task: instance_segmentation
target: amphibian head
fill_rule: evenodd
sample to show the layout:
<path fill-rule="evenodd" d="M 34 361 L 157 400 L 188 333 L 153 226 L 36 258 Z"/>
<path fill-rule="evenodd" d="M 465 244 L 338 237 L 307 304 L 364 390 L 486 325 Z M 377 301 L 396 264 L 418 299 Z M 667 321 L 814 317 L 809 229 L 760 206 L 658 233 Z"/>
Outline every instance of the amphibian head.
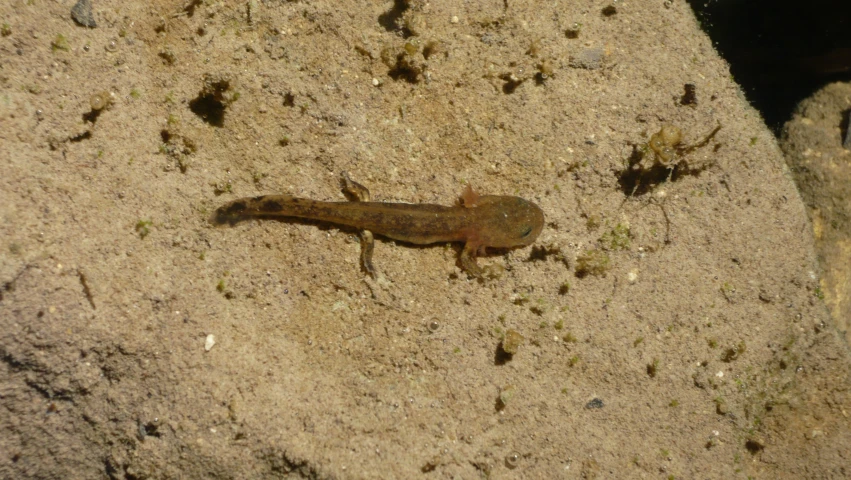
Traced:
<path fill-rule="evenodd" d="M 483 196 L 478 199 L 475 209 L 480 209 L 478 216 L 478 239 L 480 245 L 489 247 L 502 248 L 518 247 L 532 244 L 540 234 L 544 225 L 544 214 L 540 207 L 533 203 L 519 197 L 507 196 Z"/>

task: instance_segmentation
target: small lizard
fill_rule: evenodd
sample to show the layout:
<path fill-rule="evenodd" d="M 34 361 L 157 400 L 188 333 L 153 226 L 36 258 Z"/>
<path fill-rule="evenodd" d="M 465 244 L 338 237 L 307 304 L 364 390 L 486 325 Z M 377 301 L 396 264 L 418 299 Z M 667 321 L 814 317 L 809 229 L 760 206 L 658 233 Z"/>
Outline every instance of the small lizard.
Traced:
<path fill-rule="evenodd" d="M 460 265 L 469 275 L 481 278 L 485 272 L 476 262 L 477 255 L 484 253 L 486 247 L 509 248 L 533 244 L 544 226 L 544 213 L 536 204 L 516 196 L 478 196 L 468 184 L 462 195 L 463 206 L 448 207 L 443 205 L 370 202 L 368 188 L 353 181 L 343 172 L 343 191 L 353 200 L 346 202 L 326 202 L 281 195 L 267 195 L 234 200 L 218 208 L 210 220 L 217 224 L 232 223 L 251 218 L 301 218 L 351 227 L 360 230 L 362 244 L 361 263 L 370 276 L 375 276 L 371 260 L 374 244 L 372 232 L 391 239 L 416 244 L 429 244 L 441 242 L 465 242 L 460 257 Z"/>

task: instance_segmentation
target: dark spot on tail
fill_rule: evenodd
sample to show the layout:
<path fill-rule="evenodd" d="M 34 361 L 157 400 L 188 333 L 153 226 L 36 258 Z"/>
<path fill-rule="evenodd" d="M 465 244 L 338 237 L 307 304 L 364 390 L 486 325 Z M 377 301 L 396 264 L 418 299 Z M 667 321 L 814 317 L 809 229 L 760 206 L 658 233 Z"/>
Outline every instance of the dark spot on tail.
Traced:
<path fill-rule="evenodd" d="M 283 205 L 279 201 L 273 200 L 269 200 L 259 203 L 259 211 L 263 212 L 272 213 L 281 211 L 283 209 Z"/>
<path fill-rule="evenodd" d="M 234 215 L 243 213 L 246 209 L 246 203 L 243 201 L 236 201 L 228 205 L 219 209 L 220 214 L 225 215 Z"/>
<path fill-rule="evenodd" d="M 238 200 L 217 209 L 211 218 L 210 221 L 217 224 L 222 224 L 227 223 L 234 224 L 242 215 L 246 211 L 247 207 L 246 203 L 242 200 Z"/>

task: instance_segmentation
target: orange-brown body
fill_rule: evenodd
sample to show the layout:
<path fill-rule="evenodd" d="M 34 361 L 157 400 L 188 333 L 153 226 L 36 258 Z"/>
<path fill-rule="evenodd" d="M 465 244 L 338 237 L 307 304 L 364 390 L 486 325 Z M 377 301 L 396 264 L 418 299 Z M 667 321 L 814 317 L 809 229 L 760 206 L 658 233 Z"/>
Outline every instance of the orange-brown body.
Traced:
<path fill-rule="evenodd" d="M 326 222 L 371 232 L 396 240 L 418 244 L 430 244 L 440 242 L 464 242 L 465 246 L 461 256 L 461 267 L 473 276 L 481 276 L 482 270 L 476 263 L 476 257 L 485 247 L 508 248 L 528 245 L 534 242 L 543 228 L 544 218 L 542 210 L 532 202 L 514 196 L 478 196 L 468 188 L 463 195 L 464 205 L 450 207 L 441 205 L 371 202 L 367 201 L 329 202 L 311 200 L 282 195 L 271 195 L 237 199 L 217 209 L 212 220 L 217 223 L 233 222 L 248 218 L 272 218 L 291 217 Z M 369 251 L 365 254 L 364 265 L 371 274 L 371 237 Z M 364 196 L 368 196 L 366 189 L 344 177 L 350 191 L 355 187 L 363 189 Z"/>

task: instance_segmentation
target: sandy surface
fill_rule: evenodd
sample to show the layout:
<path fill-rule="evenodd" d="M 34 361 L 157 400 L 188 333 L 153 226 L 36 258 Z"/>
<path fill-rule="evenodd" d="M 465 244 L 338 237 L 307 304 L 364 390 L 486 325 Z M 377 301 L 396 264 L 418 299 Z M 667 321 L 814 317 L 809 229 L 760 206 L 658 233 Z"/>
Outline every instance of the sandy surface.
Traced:
<path fill-rule="evenodd" d="M 620 1 L 612 12 L 601 2 L 164 2 L 96 2 L 96 29 L 77 26 L 69 17 L 73 2 L 11 0 L 0 7 L 0 126 L 0 478 L 512 478 L 845 478 L 851 456 L 851 361 L 821 299 L 811 229 L 776 142 L 745 100 L 684 2 Z M 358 267 L 358 238 L 333 226 L 265 221 L 214 229 L 205 221 L 214 208 L 239 196 L 284 193 L 325 200 L 342 200 L 338 178 L 342 170 L 369 187 L 375 200 L 452 204 L 467 182 L 484 193 L 520 195 L 541 205 L 548 225 L 534 247 L 496 253 L 479 262 L 503 268 L 499 278 L 478 283 L 457 267 L 458 245 L 420 248 L 379 240 L 374 257 L 381 279 L 369 281 Z M 705 145 L 658 164 L 646 142 L 666 123 L 683 129 L 686 145 L 696 143 L 719 123 L 723 128 Z M 509 329 L 526 339 L 510 360 L 497 349 Z M 684 84 L 694 84 L 697 102 L 683 102 Z"/>

